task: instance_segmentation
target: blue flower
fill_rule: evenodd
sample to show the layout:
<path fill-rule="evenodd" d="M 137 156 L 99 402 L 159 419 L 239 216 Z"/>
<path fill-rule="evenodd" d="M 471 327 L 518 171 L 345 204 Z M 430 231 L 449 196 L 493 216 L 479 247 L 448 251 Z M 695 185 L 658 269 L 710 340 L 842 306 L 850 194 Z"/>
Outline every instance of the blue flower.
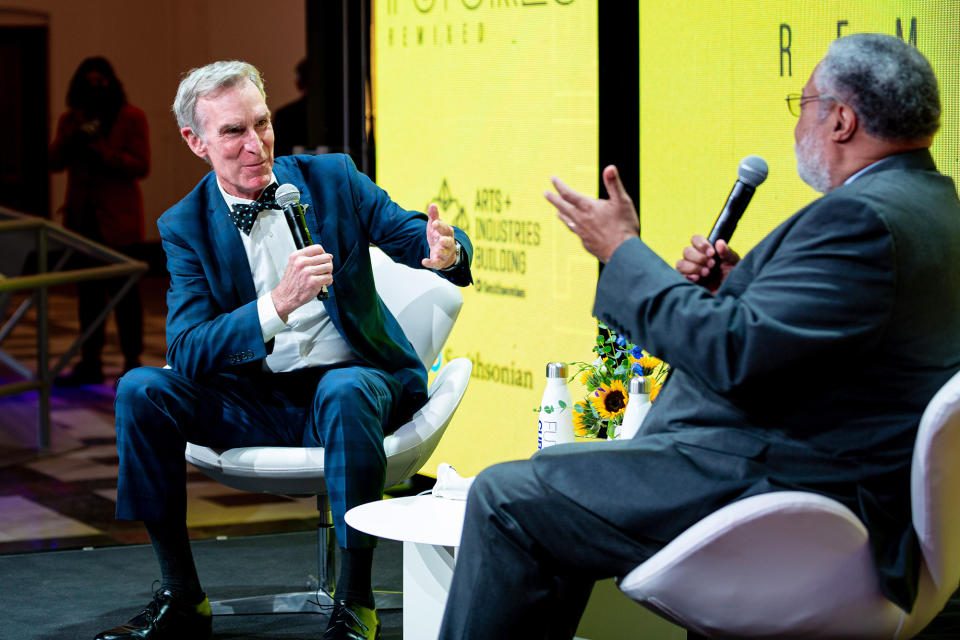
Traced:
<path fill-rule="evenodd" d="M 620 347 L 622 348 L 626 346 L 627 342 L 626 338 L 622 335 L 618 335 L 616 339 L 616 344 Z"/>
<path fill-rule="evenodd" d="M 632 357 L 639 360 L 639 359 L 643 357 L 643 352 L 642 348 L 638 346 L 634 346 L 631 352 Z"/>
<path fill-rule="evenodd" d="M 644 370 L 642 366 L 638 363 L 634 363 L 632 367 L 632 370 L 635 375 L 642 376 L 644 375 Z"/>

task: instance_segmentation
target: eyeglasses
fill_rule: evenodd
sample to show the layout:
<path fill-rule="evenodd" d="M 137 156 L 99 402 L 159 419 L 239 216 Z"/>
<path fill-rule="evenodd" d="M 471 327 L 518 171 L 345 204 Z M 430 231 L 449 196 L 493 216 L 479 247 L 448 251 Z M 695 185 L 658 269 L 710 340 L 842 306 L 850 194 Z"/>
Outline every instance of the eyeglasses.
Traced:
<path fill-rule="evenodd" d="M 786 96 L 786 100 L 790 113 L 795 117 L 800 117 L 803 104 L 811 101 L 830 100 L 839 100 L 837 97 L 830 94 L 822 94 L 805 96 L 801 93 L 791 93 Z"/>

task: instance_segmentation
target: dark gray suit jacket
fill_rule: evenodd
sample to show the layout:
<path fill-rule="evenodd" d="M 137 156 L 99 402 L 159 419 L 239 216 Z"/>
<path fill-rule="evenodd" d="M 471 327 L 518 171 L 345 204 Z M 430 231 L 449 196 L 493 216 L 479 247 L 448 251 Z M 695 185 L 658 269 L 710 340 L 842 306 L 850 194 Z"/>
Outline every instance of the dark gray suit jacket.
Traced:
<path fill-rule="evenodd" d="M 729 275 L 715 296 L 686 280 L 637 239 L 623 244 L 612 256 L 598 283 L 594 312 L 602 322 L 672 364 L 671 376 L 634 441 L 551 448 L 534 460 L 539 478 L 634 535 L 662 544 L 720 506 L 749 495 L 784 489 L 810 490 L 838 499 L 860 516 L 869 531 L 884 594 L 908 611 L 914 601 L 919 551 L 911 524 L 909 493 L 911 455 L 920 415 L 933 394 L 960 366 L 960 203 L 952 180 L 938 173 L 927 150 L 893 155 L 793 215 L 756 246 Z"/>

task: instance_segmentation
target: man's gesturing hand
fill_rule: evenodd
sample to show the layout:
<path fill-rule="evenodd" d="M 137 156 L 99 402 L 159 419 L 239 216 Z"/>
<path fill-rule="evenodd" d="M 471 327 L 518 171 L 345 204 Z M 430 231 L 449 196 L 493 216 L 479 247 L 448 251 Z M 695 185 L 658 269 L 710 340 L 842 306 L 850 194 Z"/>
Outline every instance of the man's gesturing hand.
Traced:
<path fill-rule="evenodd" d="M 558 178 L 550 178 L 558 193 L 546 191 L 543 195 L 557 208 L 558 216 L 581 240 L 585 249 L 605 264 L 622 242 L 639 235 L 639 221 L 632 201 L 622 184 L 615 167 L 611 165 L 603 170 L 603 179 L 610 199 L 596 199 L 581 194 L 571 189 Z"/>
<path fill-rule="evenodd" d="M 309 301 L 316 298 L 321 288 L 332 284 L 332 255 L 325 252 L 320 244 L 313 244 L 290 254 L 285 272 L 280 282 L 270 293 L 278 316 L 285 323 L 290 313 Z"/>
<path fill-rule="evenodd" d="M 427 239 L 430 250 L 430 257 L 422 260 L 422 265 L 427 268 L 440 270 L 452 267 L 456 259 L 456 243 L 453 230 L 451 226 L 440 220 L 437 204 L 430 204 L 427 210 L 428 222 L 426 228 Z"/>

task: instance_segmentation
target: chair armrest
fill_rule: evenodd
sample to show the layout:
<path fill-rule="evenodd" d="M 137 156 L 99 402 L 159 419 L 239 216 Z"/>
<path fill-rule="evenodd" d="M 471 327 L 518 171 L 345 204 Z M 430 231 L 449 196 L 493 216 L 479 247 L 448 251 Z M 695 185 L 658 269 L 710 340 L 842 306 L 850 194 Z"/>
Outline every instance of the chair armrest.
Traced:
<path fill-rule="evenodd" d="M 427 402 L 410 420 L 385 439 L 384 446 L 388 461 L 386 485 L 389 486 L 417 472 L 432 454 L 465 394 L 472 370 L 472 362 L 466 358 L 458 358 L 451 361 L 440 370 L 429 390 Z"/>

